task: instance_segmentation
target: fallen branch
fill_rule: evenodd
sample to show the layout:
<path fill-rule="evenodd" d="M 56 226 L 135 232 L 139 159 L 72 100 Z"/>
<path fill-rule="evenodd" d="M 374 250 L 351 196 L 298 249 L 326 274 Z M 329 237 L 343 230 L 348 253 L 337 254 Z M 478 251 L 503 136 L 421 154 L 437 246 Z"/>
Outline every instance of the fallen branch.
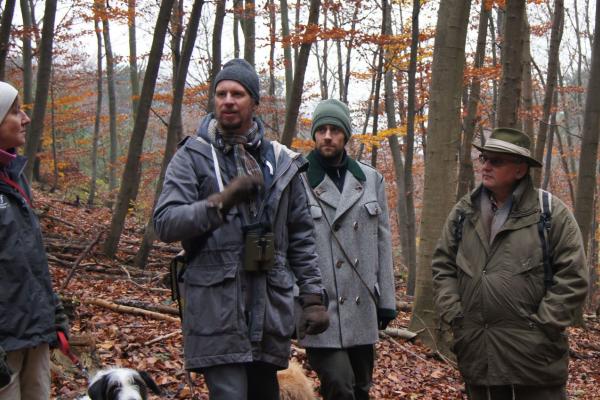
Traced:
<path fill-rule="evenodd" d="M 407 340 L 411 340 L 415 338 L 418 334 L 407 329 L 399 328 L 395 328 L 389 327 L 384 330 L 385 331 L 379 331 L 386 335 L 390 337 L 399 338 Z"/>
<path fill-rule="evenodd" d="M 92 249 L 96 245 L 100 239 L 104 231 L 100 231 L 95 238 L 86 248 L 79 256 L 73 265 L 65 281 L 60 288 L 60 292 L 64 291 L 72 278 L 78 266 L 84 258 Z"/>
<path fill-rule="evenodd" d="M 81 298 L 80 303 L 94 305 L 109 309 L 116 312 L 122 313 L 126 313 L 145 316 L 150 318 L 179 323 L 180 322 L 179 318 L 172 317 L 168 315 L 156 312 L 146 310 L 134 307 L 120 305 L 104 300 L 100 299 L 86 298 Z"/>
<path fill-rule="evenodd" d="M 148 346 L 161 341 L 175 336 L 179 334 L 181 334 L 181 330 L 177 330 L 168 334 L 160 336 L 144 343 L 145 346 Z"/>
<path fill-rule="evenodd" d="M 173 315 L 179 316 L 179 311 L 177 308 L 169 306 L 158 304 L 151 304 L 136 300 L 123 299 L 115 301 L 116 304 L 138 308 L 156 312 Z"/>

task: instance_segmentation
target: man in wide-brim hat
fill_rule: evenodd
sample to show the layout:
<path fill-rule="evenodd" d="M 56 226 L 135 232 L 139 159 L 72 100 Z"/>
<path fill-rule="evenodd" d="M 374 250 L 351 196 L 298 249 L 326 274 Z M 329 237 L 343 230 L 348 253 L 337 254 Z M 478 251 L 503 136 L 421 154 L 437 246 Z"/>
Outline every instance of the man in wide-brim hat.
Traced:
<path fill-rule="evenodd" d="M 530 167 L 542 167 L 530 154 L 530 139 L 524 132 L 510 128 L 496 128 L 483 146 L 474 145 L 480 152 L 482 182 L 473 192 L 463 197 L 451 211 L 434 254 L 432 264 L 435 302 L 442 325 L 451 327 L 454 339 L 452 349 L 456 354 L 460 371 L 465 381 L 469 399 L 566 399 L 569 351 L 565 328 L 571 324 L 575 313 L 585 298 L 588 275 L 580 231 L 572 214 L 562 201 L 551 195 L 546 195 L 534 188 L 529 172 Z M 539 200 L 545 198 L 550 205 L 546 209 L 551 216 L 551 224 L 544 224 Z M 550 274 L 545 276 L 544 260 L 548 260 Z"/>

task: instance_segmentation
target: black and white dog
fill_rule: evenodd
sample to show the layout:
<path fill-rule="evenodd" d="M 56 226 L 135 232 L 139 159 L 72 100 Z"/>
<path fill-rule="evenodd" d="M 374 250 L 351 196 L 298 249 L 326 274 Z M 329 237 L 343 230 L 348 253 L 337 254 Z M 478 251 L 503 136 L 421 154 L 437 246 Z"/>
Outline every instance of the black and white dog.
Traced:
<path fill-rule="evenodd" d="M 148 396 L 148 389 L 158 395 L 162 393 L 152 378 L 146 372 L 133 370 L 128 368 L 112 368 L 99 371 L 91 380 L 88 387 L 88 395 L 79 400 L 147 400 Z"/>

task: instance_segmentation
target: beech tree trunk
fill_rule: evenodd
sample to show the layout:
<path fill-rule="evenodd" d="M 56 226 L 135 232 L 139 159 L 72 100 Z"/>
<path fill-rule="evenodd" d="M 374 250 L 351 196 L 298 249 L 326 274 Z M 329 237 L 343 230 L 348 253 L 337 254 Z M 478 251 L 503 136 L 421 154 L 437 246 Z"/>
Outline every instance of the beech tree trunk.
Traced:
<path fill-rule="evenodd" d="M 502 46 L 502 74 L 500 92 L 498 103 L 497 118 L 497 126 L 502 127 L 508 127 L 517 128 L 519 123 L 518 112 L 521 95 L 522 63 L 522 50 L 523 46 L 522 33 L 523 22 L 525 14 L 525 10 L 526 0 L 506 0 L 506 12 L 504 28 L 504 42 Z"/>
<path fill-rule="evenodd" d="M 98 148 L 100 132 L 101 115 L 103 91 L 103 80 L 102 57 L 102 37 L 100 23 L 100 18 L 96 9 L 95 11 L 94 16 L 94 25 L 96 34 L 97 48 L 97 96 L 94 126 L 92 141 L 91 168 L 91 174 L 89 194 L 87 204 L 91 207 L 93 206 L 95 201 L 98 165 Z"/>
<path fill-rule="evenodd" d="M 155 197 L 153 209 L 161 192 L 167 167 L 172 157 L 175 153 L 176 147 L 183 130 L 181 113 L 187 75 L 192 52 L 195 44 L 200 19 L 204 2 L 204 0 L 195 0 L 191 11 L 184 38 L 182 52 L 179 64 L 176 73 L 171 112 L 167 134 L 167 140 L 159 177 L 155 193 Z M 153 220 L 151 215 L 146 225 L 146 227 L 140 248 L 134 259 L 134 265 L 139 268 L 144 268 L 149 254 L 156 237 L 153 226 Z"/>
<path fill-rule="evenodd" d="M 414 332 L 421 332 L 419 336 L 427 346 L 437 350 L 435 333 L 437 325 L 437 314 L 434 308 L 431 264 L 432 254 L 447 216 L 454 204 L 454 196 L 440 196 L 440 193 L 456 193 L 456 151 L 460 129 L 460 112 L 466 36 L 469 18 L 470 3 L 462 0 L 441 0 L 438 15 L 432 69 L 432 79 L 430 89 L 430 103 L 423 200 L 415 303 L 409 329 Z"/>
<path fill-rule="evenodd" d="M 291 92 L 292 92 L 293 76 L 293 67 L 294 63 L 292 58 L 292 54 L 290 40 L 289 17 L 289 9 L 287 0 L 280 0 L 280 5 L 282 33 L 282 43 L 284 54 L 285 81 L 286 93 L 286 109 L 289 105 Z"/>
<path fill-rule="evenodd" d="M 32 115 L 29 134 L 25 149 L 25 155 L 29 161 L 24 172 L 28 180 L 32 182 L 33 168 L 37 156 L 37 152 L 40 145 L 44 127 L 44 121 L 46 112 L 52 66 L 53 45 L 54 37 L 54 26 L 56 14 L 57 4 L 56 0 L 46 0 L 41 39 L 38 54 L 39 52 L 38 70 L 36 84 L 35 100 Z"/>
<path fill-rule="evenodd" d="M 296 127 L 302 95 L 304 83 L 304 79 L 309 56 L 312 43 L 315 39 L 316 30 L 318 30 L 318 21 L 320 5 L 320 0 L 310 0 L 309 16 L 303 40 L 294 70 L 294 77 L 290 101 L 286 109 L 284 130 L 282 134 L 281 143 L 290 147 L 293 139 L 296 134 Z"/>
<path fill-rule="evenodd" d="M 7 57 L 10 47 L 10 35 L 16 0 L 6 0 L 3 11 L 2 16 L 0 20 L 0 81 L 5 81 L 5 73 L 6 61 Z"/>
<path fill-rule="evenodd" d="M 221 68 L 222 61 L 221 52 L 221 42 L 225 13 L 226 0 L 218 0 L 216 4 L 215 17 L 212 35 L 212 58 L 208 92 L 208 104 L 207 111 L 212 113 L 214 106 L 214 98 L 213 83 L 217 75 Z"/>
<path fill-rule="evenodd" d="M 255 4 L 254 0 L 245 0 L 243 23 L 242 24 L 244 35 L 244 59 L 250 63 L 253 67 L 255 63 Z"/>
<path fill-rule="evenodd" d="M 586 249 L 589 239 L 593 214 L 594 196 L 596 189 L 596 176 L 600 119 L 600 97 L 596 94 L 600 93 L 600 38 L 598 34 L 600 30 L 600 0 L 596 1 L 595 30 L 592 51 L 592 58 L 591 67 L 586 96 L 581 148 L 575 205 L 575 216 L 581 231 Z"/>
<path fill-rule="evenodd" d="M 23 79 L 23 104 L 31 105 L 33 101 L 33 70 L 32 61 L 33 55 L 32 50 L 31 35 L 32 27 L 31 14 L 28 0 L 20 0 L 21 12 L 22 14 L 24 33 L 22 37 Z M 31 117 L 32 112 L 31 108 L 27 108 L 26 113 Z M 27 137 L 30 138 L 30 124 L 27 127 Z"/>
<path fill-rule="evenodd" d="M 147 67 L 142 86 L 139 105 L 128 149 L 127 159 L 123 173 L 119 192 L 113 213 L 111 224 L 104 247 L 104 253 L 110 257 L 114 257 L 124 225 L 130 202 L 134 200 L 137 192 L 139 182 L 137 178 L 140 173 L 140 159 L 155 87 L 167 30 L 174 0 L 162 0 L 155 28 Z"/>
<path fill-rule="evenodd" d="M 478 112 L 478 107 L 480 102 L 481 82 L 479 75 L 475 72 L 471 81 L 469 98 L 467 108 L 467 114 L 463 122 L 464 130 L 462 141 L 461 157 L 459 171 L 456 201 L 460 199 L 474 188 L 474 174 L 472 158 L 472 145 L 475 129 L 479 121 Z M 474 68 L 478 69 L 482 68 L 484 63 L 488 23 L 490 12 L 486 2 L 482 2 L 480 12 L 479 24 L 476 50 L 474 62 Z"/>
<path fill-rule="evenodd" d="M 534 157 L 541 162 L 544 155 L 544 149 L 546 145 L 546 138 L 548 130 L 549 119 L 551 118 L 551 109 L 553 102 L 555 89 L 557 84 L 557 75 L 559 59 L 559 49 L 563 31 L 564 11 L 564 0 L 555 0 L 554 14 L 553 19 L 551 32 L 550 47 L 548 58 L 548 63 L 546 85 L 544 96 L 542 117 L 539 123 L 537 138 L 535 145 Z M 535 186 L 540 186 L 542 170 L 541 168 L 533 168 L 533 180 Z"/>
<path fill-rule="evenodd" d="M 104 42 L 106 62 L 107 87 L 108 97 L 110 148 L 109 179 L 110 203 L 112 204 L 114 197 L 113 191 L 117 188 L 117 169 L 118 147 L 117 120 L 116 95 L 114 61 L 110 34 L 110 25 L 103 0 L 96 0 L 102 12 L 101 17 L 103 30 L 102 28 Z"/>
<path fill-rule="evenodd" d="M 136 0 L 128 0 L 128 22 L 129 56 L 129 67 L 132 98 L 132 105 L 133 117 L 134 121 L 137 113 L 137 107 L 139 102 L 140 88 L 139 76 L 137 60 L 137 50 L 136 27 Z"/>

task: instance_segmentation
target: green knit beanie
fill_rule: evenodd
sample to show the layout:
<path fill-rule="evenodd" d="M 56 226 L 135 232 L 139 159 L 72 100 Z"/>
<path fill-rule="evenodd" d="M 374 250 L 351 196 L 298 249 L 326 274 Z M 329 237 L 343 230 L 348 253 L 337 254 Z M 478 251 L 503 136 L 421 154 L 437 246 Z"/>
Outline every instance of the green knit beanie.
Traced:
<path fill-rule="evenodd" d="M 313 113 L 312 119 L 311 136 L 314 141 L 315 139 L 315 133 L 318 127 L 329 124 L 338 127 L 344 131 L 346 143 L 349 140 L 352 133 L 352 126 L 349 108 L 345 104 L 338 100 L 334 99 L 328 99 L 320 102 L 316 107 Z"/>

